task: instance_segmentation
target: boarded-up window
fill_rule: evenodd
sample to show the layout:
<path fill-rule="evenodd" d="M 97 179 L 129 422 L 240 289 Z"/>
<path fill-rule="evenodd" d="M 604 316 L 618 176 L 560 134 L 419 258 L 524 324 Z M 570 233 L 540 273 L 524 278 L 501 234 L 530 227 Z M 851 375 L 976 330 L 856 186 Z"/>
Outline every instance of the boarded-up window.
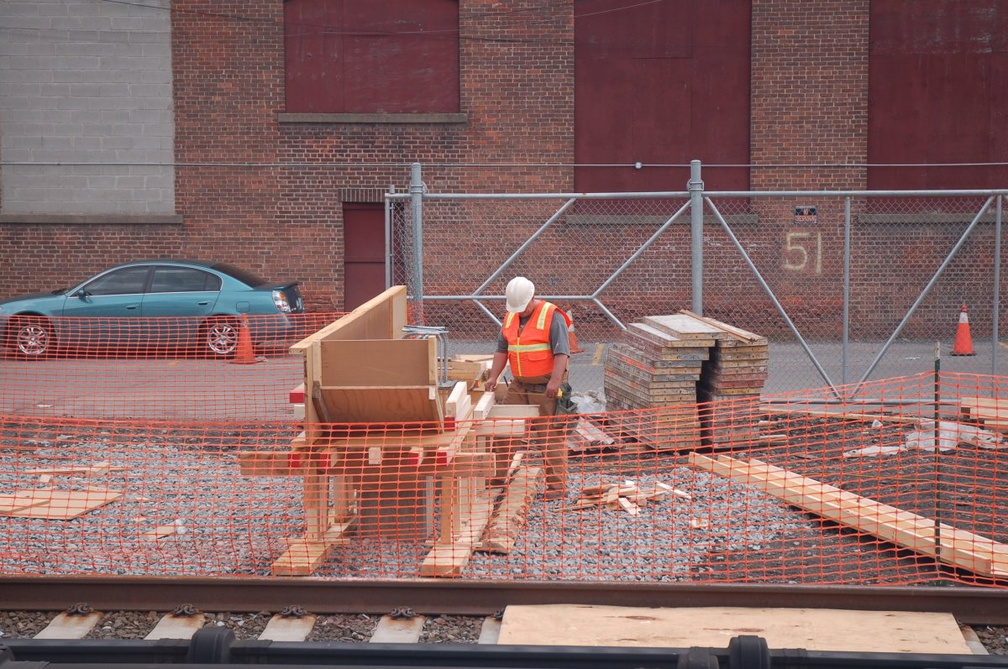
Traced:
<path fill-rule="evenodd" d="M 426 113 L 459 111 L 458 0 L 288 0 L 284 3 L 286 75 L 286 111 L 296 113 Z"/>
<path fill-rule="evenodd" d="M 661 168 L 653 165 L 686 164 L 694 158 L 709 164 L 748 165 L 749 152 L 750 0 L 667 0 L 657 3 L 628 3 L 623 0 L 575 0 L 575 119 L 576 189 L 580 191 L 644 191 L 685 190 L 689 168 Z M 745 190 L 749 188 L 748 171 L 745 167 L 704 172 L 708 188 Z M 651 166 L 640 170 L 626 168 L 638 162 Z M 620 167 L 596 167 L 588 165 L 620 164 Z"/>
<path fill-rule="evenodd" d="M 871 0 L 868 158 L 871 165 L 910 164 L 962 164 L 956 167 L 871 167 L 868 172 L 868 186 L 873 189 L 916 189 L 1003 188 L 1008 181 L 1008 167 L 979 164 L 1008 161 L 1008 3 L 999 0 Z"/>

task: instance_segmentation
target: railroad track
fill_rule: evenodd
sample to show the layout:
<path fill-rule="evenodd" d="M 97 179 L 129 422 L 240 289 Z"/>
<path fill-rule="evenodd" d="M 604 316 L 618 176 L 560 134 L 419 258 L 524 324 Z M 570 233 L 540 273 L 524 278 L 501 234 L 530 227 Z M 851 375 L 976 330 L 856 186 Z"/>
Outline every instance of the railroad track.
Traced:
<path fill-rule="evenodd" d="M 936 666 L 934 657 L 901 657 L 896 665 L 880 654 L 804 654 L 806 666 L 859 667 L 970 666 L 1008 667 L 1008 656 L 988 655 L 970 626 L 1008 625 L 1008 596 L 1004 591 L 969 588 L 877 588 L 727 585 L 712 586 L 624 583 L 489 583 L 458 581 L 382 581 L 340 582 L 310 579 L 200 579 L 0 577 L 0 629 L 10 626 L 11 615 L 19 616 L 23 630 L 8 630 L 0 640 L 0 669 L 17 669 L 20 661 L 75 662 L 109 662 L 112 656 L 152 665 L 187 661 L 282 664 L 311 654 L 314 663 L 408 666 L 590 666 L 599 661 L 598 649 L 533 650 L 495 646 L 504 607 L 514 604 L 580 603 L 631 606 L 729 606 L 827 608 L 948 612 L 956 616 L 977 656 L 968 659 L 949 656 Z M 654 649 L 605 651 L 606 666 L 751 667 L 787 666 L 796 651 L 770 650 L 762 639 L 741 636 L 734 649 L 708 649 L 690 660 L 684 650 L 667 649 L 660 660 Z M 4 644 L 18 661 L 4 661 Z M 354 650 L 333 651 L 334 643 Z"/>

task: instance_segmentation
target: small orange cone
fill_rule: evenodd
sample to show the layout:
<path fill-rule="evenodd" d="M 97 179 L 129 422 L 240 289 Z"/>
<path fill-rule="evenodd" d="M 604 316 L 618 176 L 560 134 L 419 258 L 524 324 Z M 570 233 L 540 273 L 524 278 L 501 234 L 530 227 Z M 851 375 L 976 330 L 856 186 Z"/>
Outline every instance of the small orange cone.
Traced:
<path fill-rule="evenodd" d="M 242 316 L 237 345 L 234 356 L 231 362 L 234 364 L 255 364 L 257 360 L 254 353 L 251 337 L 248 325 L 247 315 L 243 314 Z"/>
<path fill-rule="evenodd" d="M 565 309 L 565 313 L 567 317 L 568 325 L 568 341 L 571 354 L 579 353 L 583 352 L 578 343 L 575 328 L 574 322 L 569 309 Z"/>
<path fill-rule="evenodd" d="M 968 317 L 967 307 L 964 303 L 961 310 L 954 343 L 952 355 L 961 356 L 969 356 L 976 355 L 973 348 Z"/>

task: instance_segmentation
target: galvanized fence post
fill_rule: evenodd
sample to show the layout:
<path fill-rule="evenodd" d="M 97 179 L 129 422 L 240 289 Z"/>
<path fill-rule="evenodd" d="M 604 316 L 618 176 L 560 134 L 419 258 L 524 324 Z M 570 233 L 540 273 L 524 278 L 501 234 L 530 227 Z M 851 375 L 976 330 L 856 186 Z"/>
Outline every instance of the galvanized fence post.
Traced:
<path fill-rule="evenodd" d="M 426 189 L 423 183 L 420 163 L 411 163 L 410 195 L 411 199 L 413 238 L 413 259 L 411 297 L 418 307 L 422 308 L 424 294 L 423 283 L 423 221 L 422 210 L 423 196 Z"/>
<path fill-rule="evenodd" d="M 994 258 L 992 333 L 992 375 L 998 375 L 999 341 L 1000 281 L 1002 242 L 1001 226 L 1004 196 L 999 194 L 996 201 L 995 218 Z"/>
<path fill-rule="evenodd" d="M 692 270 L 692 311 L 699 315 L 703 316 L 703 182 L 701 176 L 701 160 L 692 160 L 690 164 L 690 179 L 688 183 L 688 190 L 690 194 L 691 212 L 691 248 Z"/>

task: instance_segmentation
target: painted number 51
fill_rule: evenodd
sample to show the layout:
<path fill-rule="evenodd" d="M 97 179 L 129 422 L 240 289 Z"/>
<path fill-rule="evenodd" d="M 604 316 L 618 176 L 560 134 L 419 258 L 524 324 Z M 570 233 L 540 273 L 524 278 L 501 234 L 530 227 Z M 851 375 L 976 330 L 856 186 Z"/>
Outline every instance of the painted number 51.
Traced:
<path fill-rule="evenodd" d="M 794 271 L 804 271 L 811 270 L 817 275 L 822 274 L 822 232 L 800 231 L 786 232 L 785 240 L 784 269 Z"/>

